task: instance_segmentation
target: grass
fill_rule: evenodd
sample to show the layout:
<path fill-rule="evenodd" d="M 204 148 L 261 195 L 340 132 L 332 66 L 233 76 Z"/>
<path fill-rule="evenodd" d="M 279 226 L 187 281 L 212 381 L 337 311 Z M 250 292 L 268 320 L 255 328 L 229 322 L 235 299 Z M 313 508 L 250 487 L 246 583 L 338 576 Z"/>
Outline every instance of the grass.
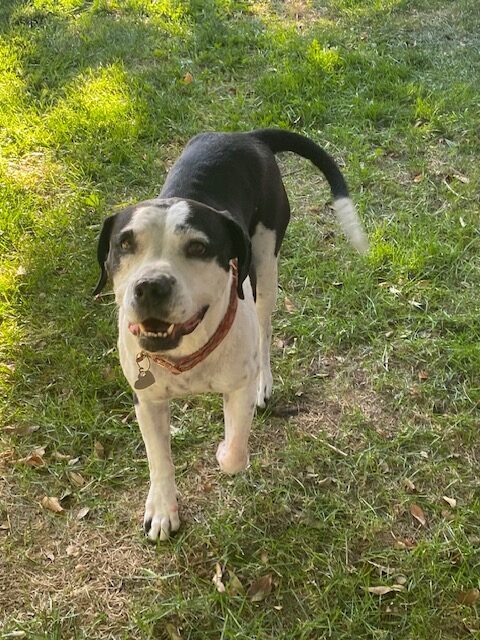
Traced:
<path fill-rule="evenodd" d="M 0 545 L 0 637 L 132 639 L 336 638 L 408 639 L 480 637 L 475 589 L 480 589 L 478 443 L 480 392 L 478 182 L 478 127 L 479 19 L 475 0 L 343 0 L 282 2 L 147 0 L 5 0 L 0 7 L 0 417 Z M 153 548 L 142 539 L 140 525 L 147 480 L 145 453 L 133 415 L 130 393 L 117 365 L 113 299 L 94 302 L 90 295 L 96 279 L 95 243 L 102 219 L 116 206 L 155 194 L 187 138 L 202 130 L 245 130 L 262 126 L 283 126 L 305 133 L 324 145 L 341 162 L 372 242 L 367 259 L 356 257 L 336 229 L 322 180 L 303 160 L 287 157 L 280 160 L 295 214 L 283 250 L 274 346 L 275 394 L 270 410 L 256 417 L 250 470 L 234 480 L 219 476 L 213 454 L 222 430 L 221 403 L 218 397 L 193 398 L 175 405 L 173 445 L 181 494 L 182 529 L 171 542 Z M 272 593 L 256 604 L 246 593 L 220 594 L 211 582 L 218 562 L 228 587 L 235 575 L 246 589 L 261 576 L 272 575 Z M 43 496 L 61 497 L 65 513 L 56 515 L 40 508 Z M 368 587 L 399 585 L 384 596 L 368 592 Z M 410 515 L 413 504 L 424 510 L 425 527 Z M 24 462 L 39 447 L 43 466 Z"/>

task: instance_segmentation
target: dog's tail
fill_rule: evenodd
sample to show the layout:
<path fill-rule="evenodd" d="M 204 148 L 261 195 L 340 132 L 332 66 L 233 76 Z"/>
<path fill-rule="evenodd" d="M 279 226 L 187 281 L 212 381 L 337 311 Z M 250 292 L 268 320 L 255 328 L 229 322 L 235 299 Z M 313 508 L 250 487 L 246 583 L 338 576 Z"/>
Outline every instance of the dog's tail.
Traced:
<path fill-rule="evenodd" d="M 251 135 L 269 147 L 273 154 L 288 151 L 293 152 L 311 161 L 324 175 L 330 186 L 333 197 L 333 206 L 342 229 L 354 247 L 361 253 L 365 253 L 368 249 L 368 240 L 353 203 L 349 196 L 348 188 L 344 178 L 334 159 L 322 148 L 308 138 L 293 132 L 277 129 L 259 129 L 251 132 Z"/>

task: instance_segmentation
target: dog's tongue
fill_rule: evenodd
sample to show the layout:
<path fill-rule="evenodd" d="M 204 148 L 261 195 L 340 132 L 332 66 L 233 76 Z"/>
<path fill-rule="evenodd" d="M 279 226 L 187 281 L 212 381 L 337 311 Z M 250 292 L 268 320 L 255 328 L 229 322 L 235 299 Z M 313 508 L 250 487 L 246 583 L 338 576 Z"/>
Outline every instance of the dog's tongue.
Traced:
<path fill-rule="evenodd" d="M 129 331 L 135 336 L 138 336 L 140 333 L 140 328 L 139 324 L 131 323 L 129 323 L 128 326 Z"/>

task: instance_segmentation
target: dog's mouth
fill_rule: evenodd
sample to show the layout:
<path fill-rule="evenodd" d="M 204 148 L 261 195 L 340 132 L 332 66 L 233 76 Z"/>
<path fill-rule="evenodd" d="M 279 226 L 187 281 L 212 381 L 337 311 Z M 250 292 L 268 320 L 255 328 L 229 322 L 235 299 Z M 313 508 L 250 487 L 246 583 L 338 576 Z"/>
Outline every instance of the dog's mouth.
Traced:
<path fill-rule="evenodd" d="M 128 328 L 131 333 L 139 339 L 141 345 L 145 350 L 153 352 L 158 351 L 163 351 L 175 348 L 179 343 L 182 337 L 192 333 L 202 321 L 208 309 L 208 304 L 184 323 L 174 323 L 157 318 L 151 317 L 145 319 L 139 323 L 129 323 Z"/>

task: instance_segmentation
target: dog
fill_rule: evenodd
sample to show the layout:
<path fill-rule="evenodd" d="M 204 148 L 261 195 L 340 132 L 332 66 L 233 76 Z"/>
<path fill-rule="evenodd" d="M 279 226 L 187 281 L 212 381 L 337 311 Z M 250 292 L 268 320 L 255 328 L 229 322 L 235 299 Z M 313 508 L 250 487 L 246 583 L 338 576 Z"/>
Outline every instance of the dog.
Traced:
<path fill-rule="evenodd" d="M 290 216 L 290 206 L 274 154 L 289 151 L 308 159 L 325 175 L 332 192 L 333 206 L 344 232 L 358 251 L 365 252 L 369 243 L 349 195 L 345 179 L 332 157 L 309 138 L 282 129 L 265 129 L 244 133 L 202 133 L 191 139 L 169 172 L 159 197 L 132 205 L 105 219 L 98 241 L 97 255 L 101 273 L 93 295 L 98 295 L 110 278 L 118 310 L 118 350 L 123 373 L 134 391 L 135 410 L 146 449 L 150 474 L 150 486 L 145 506 L 144 533 L 153 541 L 166 539 L 180 527 L 174 467 L 171 457 L 169 399 L 206 392 L 223 393 L 225 435 L 215 454 L 222 472 L 233 475 L 245 469 L 249 463 L 248 440 L 256 406 L 264 407 L 272 392 L 272 375 L 270 366 L 271 316 L 276 302 L 277 282 L 277 258 Z"/>

